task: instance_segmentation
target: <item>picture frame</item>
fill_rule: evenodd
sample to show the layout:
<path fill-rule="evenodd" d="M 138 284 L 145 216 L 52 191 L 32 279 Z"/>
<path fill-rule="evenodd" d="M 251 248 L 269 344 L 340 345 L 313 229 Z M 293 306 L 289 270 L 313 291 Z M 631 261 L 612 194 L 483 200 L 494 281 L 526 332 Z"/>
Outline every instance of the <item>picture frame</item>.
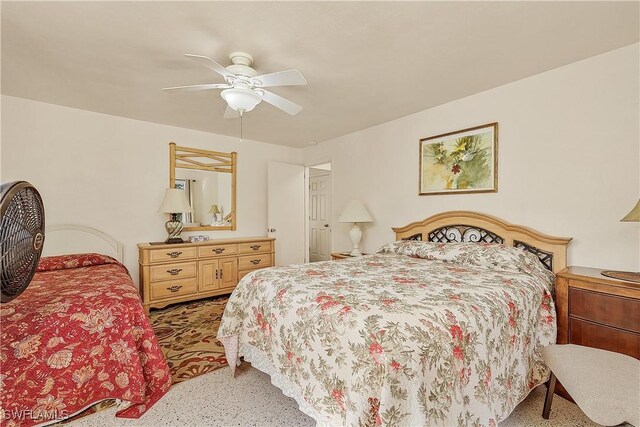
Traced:
<path fill-rule="evenodd" d="M 496 122 L 419 139 L 419 195 L 435 195 L 498 192 L 498 123 Z"/>

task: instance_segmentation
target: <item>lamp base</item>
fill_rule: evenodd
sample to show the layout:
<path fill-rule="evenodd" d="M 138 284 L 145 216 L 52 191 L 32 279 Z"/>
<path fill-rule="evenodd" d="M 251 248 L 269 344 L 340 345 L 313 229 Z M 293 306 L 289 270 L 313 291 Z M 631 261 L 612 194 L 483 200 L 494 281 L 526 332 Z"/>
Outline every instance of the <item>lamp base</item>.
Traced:
<path fill-rule="evenodd" d="M 605 270 L 600 273 L 604 276 L 614 278 L 620 280 L 633 282 L 640 283 L 640 272 L 629 272 L 621 271 Z"/>
<path fill-rule="evenodd" d="M 170 237 L 163 243 L 169 244 L 184 243 L 184 241 L 182 238 L 178 237 Z"/>
<path fill-rule="evenodd" d="M 165 241 L 165 243 L 184 243 L 183 239 L 179 237 L 179 236 L 183 229 L 183 223 L 177 218 L 177 214 L 171 214 L 171 219 L 165 223 L 165 227 L 169 237 Z"/>
<path fill-rule="evenodd" d="M 357 223 L 355 223 L 350 231 L 350 237 L 352 241 L 353 245 L 353 249 L 349 255 L 354 257 L 363 256 L 359 249 L 359 244 L 362 236 L 362 232 Z"/>

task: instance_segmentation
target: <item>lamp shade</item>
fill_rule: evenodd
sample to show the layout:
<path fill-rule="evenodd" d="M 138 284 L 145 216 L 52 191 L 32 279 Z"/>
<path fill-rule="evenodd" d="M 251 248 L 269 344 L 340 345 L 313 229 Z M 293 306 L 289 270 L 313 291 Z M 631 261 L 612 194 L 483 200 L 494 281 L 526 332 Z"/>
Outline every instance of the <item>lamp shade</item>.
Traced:
<path fill-rule="evenodd" d="M 621 221 L 628 222 L 640 222 L 640 199 L 637 204 L 635 206 L 625 217 L 621 219 Z"/>
<path fill-rule="evenodd" d="M 163 202 L 158 210 L 159 213 L 173 213 L 192 212 L 192 208 L 189 203 L 184 190 L 180 189 L 170 188 L 166 190 Z"/>
<path fill-rule="evenodd" d="M 248 112 L 261 102 L 262 98 L 256 93 L 250 89 L 238 88 L 232 88 L 221 91 L 221 97 L 228 103 L 229 107 L 236 111 Z"/>
<path fill-rule="evenodd" d="M 346 206 L 339 217 L 338 222 L 354 223 L 358 223 L 373 222 L 373 220 L 369 213 L 363 204 L 358 200 L 351 200 Z"/>

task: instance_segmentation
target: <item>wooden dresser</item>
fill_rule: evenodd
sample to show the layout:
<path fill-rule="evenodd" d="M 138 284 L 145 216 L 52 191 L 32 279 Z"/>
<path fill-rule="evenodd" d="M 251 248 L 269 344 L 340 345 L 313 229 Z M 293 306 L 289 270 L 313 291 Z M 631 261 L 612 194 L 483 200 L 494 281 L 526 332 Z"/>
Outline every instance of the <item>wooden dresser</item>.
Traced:
<path fill-rule="evenodd" d="M 266 237 L 211 240 L 205 242 L 153 245 L 146 243 L 138 244 L 140 285 L 144 306 L 148 313 L 150 308 L 161 308 L 173 303 L 231 293 L 240 279 L 250 272 L 262 268 L 273 266 L 275 262 L 275 239 Z"/>
<path fill-rule="evenodd" d="M 558 320 L 558 330 L 557 343 L 562 344 L 570 343 L 622 353 L 640 359 L 640 284 L 605 277 L 600 274 L 602 270 L 583 267 L 570 267 L 557 274 L 556 287 L 556 300 Z"/>

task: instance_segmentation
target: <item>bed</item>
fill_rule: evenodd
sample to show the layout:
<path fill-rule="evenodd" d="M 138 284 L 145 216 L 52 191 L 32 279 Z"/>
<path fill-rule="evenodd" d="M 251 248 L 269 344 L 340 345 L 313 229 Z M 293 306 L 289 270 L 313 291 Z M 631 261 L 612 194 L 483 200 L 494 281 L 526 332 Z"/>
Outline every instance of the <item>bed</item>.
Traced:
<path fill-rule="evenodd" d="M 218 332 L 233 370 L 241 357 L 271 377 L 271 382 L 296 400 L 301 410 L 323 425 L 495 425 L 506 417 L 531 390 L 546 381 L 550 375 L 541 358 L 541 348 L 556 341 L 556 321 L 552 292 L 555 272 L 565 268 L 568 238 L 553 237 L 479 213 L 454 210 L 394 230 L 397 241 L 384 246 L 378 253 L 358 258 L 264 269 L 244 277 L 231 295 Z"/>
<path fill-rule="evenodd" d="M 60 253 L 65 255 L 43 257 L 31 284 L 22 295 L 0 307 L 1 332 L 0 355 L 1 369 L 0 386 L 1 418 L 3 426 L 46 424 L 69 417 L 105 399 L 119 399 L 123 406 L 116 416 L 137 419 L 166 393 L 171 384 L 170 372 L 144 310 L 136 287 L 122 263 L 122 245 L 100 231 L 80 226 L 55 226 L 47 229 L 45 247 L 47 254 Z M 67 254 L 78 249 L 87 250 L 92 247 L 113 256 L 95 253 Z"/>

